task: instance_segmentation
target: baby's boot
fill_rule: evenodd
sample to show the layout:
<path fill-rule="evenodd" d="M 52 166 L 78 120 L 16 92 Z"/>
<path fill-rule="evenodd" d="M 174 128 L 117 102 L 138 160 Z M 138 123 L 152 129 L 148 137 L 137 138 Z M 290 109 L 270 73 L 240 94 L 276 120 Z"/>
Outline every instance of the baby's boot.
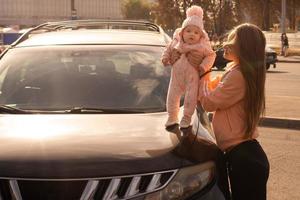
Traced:
<path fill-rule="evenodd" d="M 180 127 L 183 128 L 188 128 L 190 126 L 191 122 L 191 117 L 185 116 L 183 116 L 180 122 Z"/>
<path fill-rule="evenodd" d="M 178 124 L 178 118 L 176 117 L 177 118 L 172 117 L 168 117 L 168 119 L 166 123 L 165 122 L 165 127 L 169 127 L 173 125 Z"/>

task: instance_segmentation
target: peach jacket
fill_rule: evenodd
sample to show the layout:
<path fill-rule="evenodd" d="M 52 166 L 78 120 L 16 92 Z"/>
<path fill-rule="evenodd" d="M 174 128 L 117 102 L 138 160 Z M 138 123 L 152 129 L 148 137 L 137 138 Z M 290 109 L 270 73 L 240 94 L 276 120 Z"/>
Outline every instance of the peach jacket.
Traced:
<path fill-rule="evenodd" d="M 217 83 L 214 83 L 215 86 L 207 87 L 204 81 L 200 81 L 199 94 L 198 99 L 201 103 L 204 109 L 209 112 L 214 112 L 212 123 L 213 128 L 215 135 L 217 143 L 220 149 L 225 151 L 238 144 L 249 139 L 244 137 L 245 133 L 245 125 L 244 98 L 246 89 L 244 77 L 239 69 L 239 66 L 232 66 L 223 76 L 221 79 L 217 79 Z M 253 139 L 258 137 L 258 133 L 256 129 L 252 137 Z"/>

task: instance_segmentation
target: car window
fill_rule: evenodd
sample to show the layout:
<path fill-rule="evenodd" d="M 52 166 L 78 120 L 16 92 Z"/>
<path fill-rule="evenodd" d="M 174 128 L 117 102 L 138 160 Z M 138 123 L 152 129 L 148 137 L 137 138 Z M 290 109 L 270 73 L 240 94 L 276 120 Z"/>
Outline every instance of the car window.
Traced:
<path fill-rule="evenodd" d="M 95 108 L 99 107 L 124 108 L 140 109 L 146 111 L 152 112 L 165 109 L 166 94 L 167 92 L 170 73 L 170 69 L 163 67 L 160 61 L 160 57 L 162 52 L 162 47 L 125 45 L 75 45 L 67 46 L 37 47 L 16 48 L 10 50 L 0 61 L 0 103 L 13 105 L 19 108 L 28 109 L 52 110 L 65 109 L 76 107 L 90 107 Z"/>

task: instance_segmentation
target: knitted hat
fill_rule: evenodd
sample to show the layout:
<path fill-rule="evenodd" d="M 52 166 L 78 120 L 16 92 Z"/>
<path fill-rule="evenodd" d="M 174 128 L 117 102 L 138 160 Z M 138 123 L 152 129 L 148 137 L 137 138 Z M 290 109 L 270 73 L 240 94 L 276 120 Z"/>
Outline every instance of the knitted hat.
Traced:
<path fill-rule="evenodd" d="M 186 13 L 187 17 L 183 22 L 182 25 L 182 29 L 189 25 L 194 25 L 200 28 L 200 30 L 202 30 L 204 29 L 203 24 L 203 9 L 199 6 L 195 6 L 195 5 L 187 9 Z"/>

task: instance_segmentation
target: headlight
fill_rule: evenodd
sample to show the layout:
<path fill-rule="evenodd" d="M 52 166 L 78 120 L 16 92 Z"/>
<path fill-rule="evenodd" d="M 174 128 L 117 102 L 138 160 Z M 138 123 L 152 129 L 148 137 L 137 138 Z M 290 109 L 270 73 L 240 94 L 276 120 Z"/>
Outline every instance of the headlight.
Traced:
<path fill-rule="evenodd" d="M 157 192 L 146 195 L 145 200 L 180 200 L 185 199 L 189 197 L 198 192 L 206 186 L 211 182 L 214 176 L 214 172 L 215 166 L 213 162 L 208 162 L 203 164 L 184 168 L 180 169 L 176 175 L 164 189 Z"/>

